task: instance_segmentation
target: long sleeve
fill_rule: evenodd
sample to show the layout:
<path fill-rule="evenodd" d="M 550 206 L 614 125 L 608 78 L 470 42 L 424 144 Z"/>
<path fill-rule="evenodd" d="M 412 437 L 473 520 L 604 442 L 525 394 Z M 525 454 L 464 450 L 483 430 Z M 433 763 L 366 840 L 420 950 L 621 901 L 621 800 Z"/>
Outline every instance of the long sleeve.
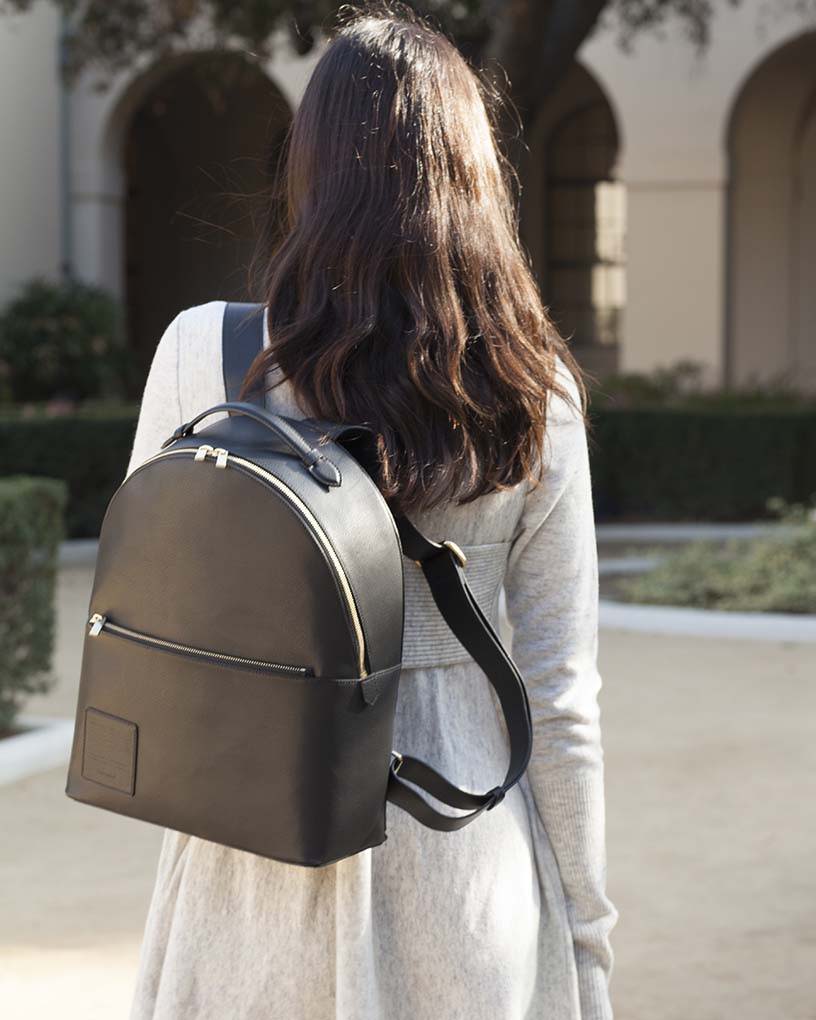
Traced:
<path fill-rule="evenodd" d="M 598 615 L 598 574 L 587 438 L 581 417 L 566 401 L 552 395 L 543 482 L 528 491 L 521 522 L 509 558 L 505 586 L 508 619 L 513 628 L 513 653 L 528 687 L 534 735 L 528 776 L 535 803 L 557 860 L 567 904 L 578 973 L 582 1020 L 608 1020 L 612 1015 L 608 987 L 613 959 L 608 936 L 618 915 L 605 893 L 606 865 L 603 762 L 598 695 L 602 682 L 597 667 Z M 559 361 L 562 381 L 575 394 L 575 381 Z"/>
<path fill-rule="evenodd" d="M 144 388 L 132 449 L 125 477 L 150 456 L 159 451 L 162 443 L 182 421 L 179 393 L 178 362 L 179 354 L 179 321 L 183 312 L 179 312 L 165 329 L 155 350 Z"/>

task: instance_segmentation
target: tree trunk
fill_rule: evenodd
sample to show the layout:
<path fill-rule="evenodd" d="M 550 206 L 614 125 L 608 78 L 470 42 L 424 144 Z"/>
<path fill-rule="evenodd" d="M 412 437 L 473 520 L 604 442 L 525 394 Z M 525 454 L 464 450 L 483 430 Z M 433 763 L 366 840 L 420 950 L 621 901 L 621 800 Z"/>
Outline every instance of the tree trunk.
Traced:
<path fill-rule="evenodd" d="M 519 113 L 521 136 L 516 141 L 523 144 L 523 136 L 532 124 L 542 103 L 564 76 L 580 47 L 592 31 L 608 0 L 485 0 L 487 13 L 494 30 L 482 56 L 484 67 L 497 63 L 509 80 L 506 90 Z M 519 135 L 518 125 L 506 124 L 504 134 Z"/>

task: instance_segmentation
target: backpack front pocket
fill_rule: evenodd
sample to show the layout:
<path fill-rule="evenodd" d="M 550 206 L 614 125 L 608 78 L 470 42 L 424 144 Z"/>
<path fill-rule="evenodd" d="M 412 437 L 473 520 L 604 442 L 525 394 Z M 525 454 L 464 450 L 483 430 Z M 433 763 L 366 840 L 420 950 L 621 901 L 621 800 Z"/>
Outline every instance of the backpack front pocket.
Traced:
<path fill-rule="evenodd" d="M 75 799 L 242 850 L 295 863 L 323 865 L 385 840 L 385 805 L 399 667 L 362 677 L 318 677 L 310 666 L 241 656 L 130 627 L 105 614 L 91 613 L 86 632 L 72 760 L 66 792 Z"/>
<path fill-rule="evenodd" d="M 261 671 L 291 675 L 310 676 L 314 675 L 313 667 L 250 658 L 189 645 L 164 638 L 128 627 L 113 621 L 106 615 L 94 612 L 89 619 L 89 636 L 94 637 L 104 633 L 134 641 L 154 647 L 158 649 L 216 663 Z"/>

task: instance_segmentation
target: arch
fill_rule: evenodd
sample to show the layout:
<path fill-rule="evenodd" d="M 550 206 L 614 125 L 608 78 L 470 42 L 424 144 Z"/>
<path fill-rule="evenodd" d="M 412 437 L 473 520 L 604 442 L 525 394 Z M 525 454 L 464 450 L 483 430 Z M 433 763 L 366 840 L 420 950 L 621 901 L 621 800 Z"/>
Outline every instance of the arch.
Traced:
<path fill-rule="evenodd" d="M 813 237 L 816 232 L 816 72 L 816 31 L 799 34 L 764 58 L 743 83 L 728 120 L 727 146 L 729 174 L 727 217 L 727 289 L 726 360 L 728 379 L 739 384 L 776 381 L 809 389 L 816 389 L 816 267 Z"/>
<path fill-rule="evenodd" d="M 145 70 L 116 97 L 100 135 L 101 160 L 109 186 L 122 196 L 117 235 L 129 341 L 145 370 L 160 334 L 179 309 L 215 298 L 240 299 L 247 297 L 246 269 L 251 258 L 278 157 L 291 116 L 290 106 L 263 68 L 234 51 L 198 51 L 177 55 Z"/>
<path fill-rule="evenodd" d="M 727 111 L 724 122 L 722 139 L 727 158 L 734 119 L 742 96 L 747 86 L 756 73 L 762 69 L 765 64 L 790 44 L 812 35 L 814 30 L 802 27 L 800 16 L 794 15 L 793 19 L 780 19 L 762 24 L 762 31 L 754 33 L 752 40 L 753 45 L 748 63 L 739 67 L 729 78 L 728 90 L 724 107 Z"/>
<path fill-rule="evenodd" d="M 793 205 L 791 246 L 792 338 L 796 370 L 806 379 L 810 388 L 816 388 L 816 83 L 803 109 L 794 139 L 793 180 Z"/>
<path fill-rule="evenodd" d="M 70 137 L 69 202 L 65 213 L 71 217 L 73 243 L 70 255 L 73 271 L 77 277 L 106 288 L 121 299 L 126 299 L 125 246 L 125 226 L 127 195 L 124 148 L 134 113 L 173 75 L 193 68 L 197 61 L 226 56 L 240 57 L 253 67 L 275 96 L 277 105 L 288 124 L 293 106 L 302 93 L 318 53 L 300 59 L 283 48 L 264 64 L 248 60 L 241 49 L 195 44 L 188 49 L 157 59 L 144 58 L 103 84 L 96 80 L 92 71 L 86 71 L 72 88 L 70 96 Z M 143 359 L 158 337 L 145 337 Z M 169 303 L 164 314 L 171 311 Z"/>
<path fill-rule="evenodd" d="M 139 70 L 126 80 L 118 82 L 118 87 L 112 90 L 108 107 L 103 120 L 99 138 L 99 150 L 102 164 L 111 182 L 121 182 L 122 152 L 128 127 L 135 112 L 153 90 L 167 78 L 188 66 L 200 56 L 206 55 L 209 51 L 187 51 L 166 55 Z"/>
<path fill-rule="evenodd" d="M 621 169 L 625 163 L 627 147 L 627 138 L 625 128 L 625 119 L 618 99 L 608 79 L 602 68 L 591 66 L 587 61 L 576 59 L 575 63 L 579 70 L 585 73 L 591 79 L 597 95 L 602 98 L 608 109 L 614 123 L 617 142 L 617 156 L 615 166 L 616 175 L 620 175 Z"/>
<path fill-rule="evenodd" d="M 605 374 L 616 370 L 625 296 L 624 238 L 626 217 L 625 188 L 619 177 L 622 149 L 619 121 L 606 93 L 593 74 L 577 61 L 553 96 L 546 101 L 530 132 L 530 154 L 524 171 L 531 193 L 523 221 L 526 242 L 531 251 L 545 299 L 561 332 L 571 337 L 574 353 L 591 372 Z"/>

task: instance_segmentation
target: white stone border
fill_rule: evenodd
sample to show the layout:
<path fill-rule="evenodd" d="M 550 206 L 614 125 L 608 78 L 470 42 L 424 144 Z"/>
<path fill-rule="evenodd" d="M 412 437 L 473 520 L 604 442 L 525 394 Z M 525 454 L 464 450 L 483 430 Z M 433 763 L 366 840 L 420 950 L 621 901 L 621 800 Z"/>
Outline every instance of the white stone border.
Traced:
<path fill-rule="evenodd" d="M 752 613 L 616 602 L 603 598 L 599 605 L 600 614 L 599 621 L 601 628 L 643 633 L 694 637 L 799 643 L 816 643 L 816 615 L 771 613 Z"/>
<path fill-rule="evenodd" d="M 599 576 L 603 577 L 610 576 L 637 575 L 647 572 L 655 568 L 661 560 L 661 557 L 653 556 L 633 556 L 629 557 L 605 557 L 598 563 Z"/>
<path fill-rule="evenodd" d="M 69 539 L 60 543 L 57 562 L 59 567 L 93 566 L 96 559 L 98 547 L 98 539 Z"/>
<path fill-rule="evenodd" d="M 599 524 L 595 527 L 598 543 L 609 544 L 673 544 L 701 540 L 722 540 L 760 537 L 786 530 L 790 530 L 790 526 L 767 521 L 752 522 L 720 523 L 643 523 Z"/>
<path fill-rule="evenodd" d="M 17 718 L 15 726 L 23 728 L 24 732 L 0 740 L 0 787 L 59 766 L 66 766 L 69 760 L 74 728 L 74 720 L 61 718 L 29 716 L 24 715 Z"/>
<path fill-rule="evenodd" d="M 637 604 L 601 598 L 599 605 L 599 623 L 602 628 L 648 634 L 799 643 L 816 643 L 816 615 L 710 610 L 685 607 Z M 611 524 L 597 526 L 598 541 L 607 544 L 648 543 L 665 545 L 702 539 L 713 540 L 757 537 L 779 531 L 780 525 L 759 522 L 742 524 Z M 642 573 L 654 568 L 660 560 L 659 556 L 605 557 L 599 562 L 599 576 L 628 575 Z"/>

